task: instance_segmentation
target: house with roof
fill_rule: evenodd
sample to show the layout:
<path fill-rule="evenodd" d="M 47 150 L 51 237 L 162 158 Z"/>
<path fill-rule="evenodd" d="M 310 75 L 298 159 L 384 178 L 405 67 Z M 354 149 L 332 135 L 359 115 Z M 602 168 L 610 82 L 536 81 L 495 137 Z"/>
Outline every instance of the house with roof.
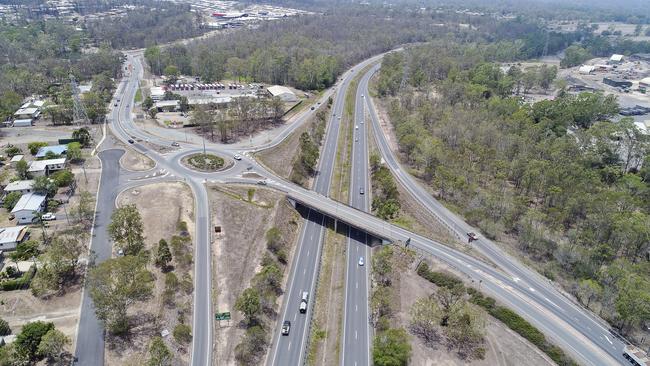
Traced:
<path fill-rule="evenodd" d="M 68 145 L 54 145 L 50 146 L 40 147 L 35 157 L 37 158 L 41 158 L 45 157 L 50 153 L 51 153 L 57 156 L 64 155 L 66 154 L 68 149 Z"/>
<path fill-rule="evenodd" d="M 622 62 L 624 57 L 623 55 L 619 54 L 614 54 L 610 57 L 609 62 L 611 64 L 618 64 Z"/>
<path fill-rule="evenodd" d="M 28 171 L 32 176 L 46 176 L 52 173 L 52 172 L 64 169 L 66 166 L 66 158 L 55 158 L 57 159 L 38 160 L 32 161 L 29 166 Z"/>
<path fill-rule="evenodd" d="M 19 155 L 15 155 L 11 158 L 10 163 L 11 166 L 15 167 L 18 162 L 24 159 L 24 155 L 20 154 Z"/>
<path fill-rule="evenodd" d="M 35 107 L 29 107 L 25 108 L 21 108 L 17 110 L 14 114 L 14 119 L 17 120 L 32 120 L 37 119 L 40 115 L 41 112 L 39 108 Z"/>
<path fill-rule="evenodd" d="M 29 239 L 29 234 L 28 227 L 24 226 L 15 226 L 9 227 L 0 228 L 0 251 L 15 250 L 18 244 Z"/>
<path fill-rule="evenodd" d="M 46 206 L 46 196 L 44 195 L 33 193 L 29 193 L 22 196 L 18 201 L 12 210 L 11 213 L 15 215 L 16 221 L 19 224 L 31 224 L 37 216 L 36 213 L 43 212 Z"/>
<path fill-rule="evenodd" d="M 9 183 L 4 189 L 5 194 L 8 194 L 12 192 L 18 192 L 22 194 L 32 193 L 32 187 L 33 189 L 34 180 L 20 180 Z"/>

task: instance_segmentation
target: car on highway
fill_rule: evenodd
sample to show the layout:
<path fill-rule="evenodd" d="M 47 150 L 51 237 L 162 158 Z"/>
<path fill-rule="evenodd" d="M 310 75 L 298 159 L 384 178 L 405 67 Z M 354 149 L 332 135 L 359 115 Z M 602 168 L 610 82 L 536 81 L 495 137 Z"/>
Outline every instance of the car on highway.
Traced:
<path fill-rule="evenodd" d="M 339 115 L 338 119 L 341 120 L 341 117 Z"/>
<path fill-rule="evenodd" d="M 311 110 L 315 110 L 315 107 L 313 106 L 312 105 Z"/>
<path fill-rule="evenodd" d="M 118 105 L 117 101 L 115 104 L 114 102 L 114 107 L 117 107 Z"/>
<path fill-rule="evenodd" d="M 364 266 L 364 257 L 360 257 L 358 263 L 359 266 Z"/>
<path fill-rule="evenodd" d="M 306 313 L 307 309 L 308 302 L 309 296 L 309 292 L 306 292 L 306 291 L 302 293 L 302 295 L 299 307 L 299 312 L 302 313 Z"/>
<path fill-rule="evenodd" d="M 467 234 L 468 238 L 468 242 L 470 242 L 475 241 L 479 239 L 477 234 L 473 232 L 468 232 Z"/>
<path fill-rule="evenodd" d="M 362 195 L 365 193 L 364 188 L 360 188 L 359 193 Z"/>
<path fill-rule="evenodd" d="M 234 159 L 240 161 L 238 160 L 242 160 L 242 158 L 239 154 L 235 154 L 233 157 Z"/>
<path fill-rule="evenodd" d="M 357 125 L 355 125 L 355 129 L 358 129 L 360 127 Z"/>
<path fill-rule="evenodd" d="M 131 145 L 132 144 L 135 142 L 133 139 L 128 139 L 128 141 Z"/>
<path fill-rule="evenodd" d="M 177 142 L 173 142 L 172 141 L 171 146 L 175 147 L 179 147 L 181 145 Z"/>
<path fill-rule="evenodd" d="M 355 142 L 358 142 L 358 137 L 355 137 Z"/>
<path fill-rule="evenodd" d="M 290 332 L 291 322 L 287 320 L 286 319 L 283 323 L 281 330 L 282 335 L 285 336 L 289 335 Z"/>
<path fill-rule="evenodd" d="M 56 216 L 53 213 L 49 212 L 47 213 L 42 215 L 41 218 L 44 221 L 49 221 L 56 220 Z"/>
<path fill-rule="evenodd" d="M 8 218 L 10 221 L 14 219 L 15 219 L 15 215 L 14 214 L 10 214 Z"/>
<path fill-rule="evenodd" d="M 260 180 L 256 183 L 259 185 L 267 185 L 267 181 L 265 180 Z"/>

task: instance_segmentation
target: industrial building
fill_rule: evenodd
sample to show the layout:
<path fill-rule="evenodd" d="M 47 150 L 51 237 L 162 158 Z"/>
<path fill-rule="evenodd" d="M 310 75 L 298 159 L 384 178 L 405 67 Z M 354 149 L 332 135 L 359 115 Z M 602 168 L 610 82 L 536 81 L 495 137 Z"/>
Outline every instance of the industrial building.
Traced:
<path fill-rule="evenodd" d="M 632 87 L 632 82 L 627 80 L 615 79 L 606 77 L 604 78 L 603 79 L 603 83 L 617 88 L 628 88 Z"/>
<path fill-rule="evenodd" d="M 610 57 L 609 62 L 611 64 L 619 64 L 623 62 L 623 60 L 624 56 L 620 54 L 614 54 Z"/>
<path fill-rule="evenodd" d="M 152 87 L 150 91 L 150 95 L 151 99 L 155 102 L 162 100 L 165 94 L 165 89 L 162 87 Z"/>
<path fill-rule="evenodd" d="M 276 97 L 280 98 L 283 102 L 296 102 L 298 99 L 294 93 L 288 88 L 284 86 L 275 85 L 267 88 L 267 90 L 272 97 Z"/>

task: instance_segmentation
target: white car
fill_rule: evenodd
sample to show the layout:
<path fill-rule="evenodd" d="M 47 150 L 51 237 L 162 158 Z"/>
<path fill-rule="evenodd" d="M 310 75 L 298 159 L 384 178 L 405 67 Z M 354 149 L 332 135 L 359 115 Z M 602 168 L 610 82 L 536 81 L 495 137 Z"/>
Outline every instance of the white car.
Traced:
<path fill-rule="evenodd" d="M 41 216 L 43 221 L 49 221 L 56 220 L 56 216 L 53 213 L 49 212 Z"/>
<path fill-rule="evenodd" d="M 358 263 L 359 266 L 364 266 L 364 257 L 360 257 Z"/>
<path fill-rule="evenodd" d="M 236 160 L 238 160 L 238 161 L 242 159 L 242 158 L 239 154 L 235 154 L 233 158 Z"/>

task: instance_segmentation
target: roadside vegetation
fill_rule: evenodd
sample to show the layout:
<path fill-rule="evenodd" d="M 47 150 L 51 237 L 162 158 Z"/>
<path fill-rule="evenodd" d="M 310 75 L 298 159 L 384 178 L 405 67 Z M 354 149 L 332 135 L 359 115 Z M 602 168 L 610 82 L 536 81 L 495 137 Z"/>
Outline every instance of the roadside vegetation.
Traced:
<path fill-rule="evenodd" d="M 504 74 L 486 53 L 472 60 L 465 56 L 477 46 L 448 45 L 443 47 L 436 43 L 411 49 L 405 55 L 389 57 L 380 75 L 379 90 L 394 126 L 403 159 L 433 192 L 435 196 L 457 210 L 473 225 L 479 226 L 488 238 L 510 243 L 523 254 L 546 276 L 559 281 L 585 305 L 598 313 L 625 334 L 635 334 L 650 317 L 643 304 L 650 294 L 650 283 L 647 273 L 650 214 L 645 204 L 650 187 L 647 163 L 650 152 L 650 138 L 640 133 L 630 118 L 610 122 L 619 109 L 615 97 L 594 93 L 571 94 L 561 89 L 556 98 L 527 105 L 516 101 L 516 87 L 523 75 L 512 70 Z M 405 72 L 407 82 L 404 87 L 399 85 Z M 464 60 L 459 66 L 452 66 L 455 60 Z"/>
<path fill-rule="evenodd" d="M 394 318 L 396 311 L 395 289 L 400 281 L 400 273 L 406 269 L 415 259 L 414 253 L 404 248 L 391 246 L 383 246 L 376 250 L 372 257 L 372 283 L 370 299 L 370 319 L 375 331 L 372 353 L 373 363 L 379 366 L 408 365 L 411 355 L 411 347 L 407 331 L 403 328 L 394 326 L 397 322 Z"/>
<path fill-rule="evenodd" d="M 325 133 L 327 121 L 332 103 L 331 97 L 325 107 L 321 107 L 314 116 L 314 121 L 309 130 L 301 133 L 298 154 L 294 157 L 293 166 L 290 177 L 291 181 L 305 187 L 308 183 L 310 178 L 314 176 L 320 155 L 320 148 Z"/>
<path fill-rule="evenodd" d="M 449 348 L 455 348 L 462 358 L 481 358 L 485 353 L 485 348 L 481 347 L 485 324 L 483 310 L 500 321 L 536 346 L 560 366 L 578 366 L 575 362 L 559 348 L 547 340 L 543 333 L 513 311 L 506 307 L 498 305 L 493 298 L 485 296 L 477 289 L 470 287 L 466 288 L 459 278 L 449 273 L 430 270 L 426 262 L 422 262 L 417 269 L 417 274 L 439 287 L 434 297 L 424 298 L 418 300 L 411 310 L 411 331 L 431 345 L 443 341 L 447 343 Z M 441 328 L 445 339 L 441 339 L 439 333 Z M 482 311 L 478 312 L 473 305 L 481 307 Z"/>

